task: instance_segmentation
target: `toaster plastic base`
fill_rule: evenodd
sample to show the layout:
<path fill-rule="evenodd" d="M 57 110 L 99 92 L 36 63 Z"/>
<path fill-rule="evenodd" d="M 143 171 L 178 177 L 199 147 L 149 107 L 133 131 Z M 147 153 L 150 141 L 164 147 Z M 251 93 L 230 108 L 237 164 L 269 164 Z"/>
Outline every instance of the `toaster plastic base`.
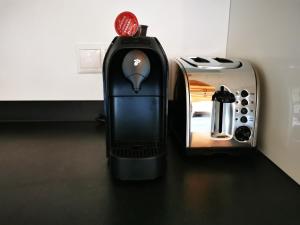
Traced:
<path fill-rule="evenodd" d="M 188 156 L 192 156 L 211 155 L 221 154 L 234 155 L 240 155 L 251 154 L 252 151 L 257 149 L 253 147 L 243 147 L 245 148 L 237 147 L 217 147 L 219 148 L 211 147 L 204 147 L 202 148 L 182 148 L 182 151 L 184 155 Z"/>

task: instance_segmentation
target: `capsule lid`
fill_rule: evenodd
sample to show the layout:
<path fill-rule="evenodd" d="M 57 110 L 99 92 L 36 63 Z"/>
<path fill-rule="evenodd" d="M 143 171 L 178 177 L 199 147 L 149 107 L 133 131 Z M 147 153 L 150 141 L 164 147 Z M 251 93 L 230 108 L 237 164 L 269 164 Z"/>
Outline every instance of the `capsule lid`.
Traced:
<path fill-rule="evenodd" d="M 133 13 L 128 11 L 123 11 L 125 12 L 120 13 L 115 20 L 115 24 L 114 24 L 117 34 L 121 36 L 134 36 L 138 30 L 139 26 L 139 24 L 137 18 Z"/>

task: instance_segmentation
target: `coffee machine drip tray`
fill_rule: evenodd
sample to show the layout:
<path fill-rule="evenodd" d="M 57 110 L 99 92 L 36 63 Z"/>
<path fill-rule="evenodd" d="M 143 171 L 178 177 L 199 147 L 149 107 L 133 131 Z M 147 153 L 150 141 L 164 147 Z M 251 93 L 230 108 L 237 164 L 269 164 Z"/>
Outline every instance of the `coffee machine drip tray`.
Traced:
<path fill-rule="evenodd" d="M 116 142 L 112 147 L 112 154 L 119 157 L 124 158 L 138 158 L 153 157 L 163 153 L 159 142 L 136 142 L 132 143 Z"/>

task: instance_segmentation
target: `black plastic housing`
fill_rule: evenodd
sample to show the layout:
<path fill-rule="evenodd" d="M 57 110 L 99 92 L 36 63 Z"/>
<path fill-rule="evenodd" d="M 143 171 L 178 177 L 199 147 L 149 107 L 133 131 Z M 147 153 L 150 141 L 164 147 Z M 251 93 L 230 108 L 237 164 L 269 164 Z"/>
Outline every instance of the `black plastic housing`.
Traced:
<path fill-rule="evenodd" d="M 167 112 L 168 61 L 164 51 L 158 40 L 153 37 L 116 37 L 112 42 L 105 56 L 103 67 L 104 99 L 106 117 L 107 121 L 106 126 L 106 146 L 109 165 L 113 176 L 122 180 L 143 180 L 154 179 L 164 174 L 166 159 Z M 139 50 L 144 52 L 150 60 L 150 72 L 147 78 L 142 82 L 140 90 L 136 93 L 131 83 L 124 75 L 122 68 L 122 63 L 125 56 L 130 50 Z"/>

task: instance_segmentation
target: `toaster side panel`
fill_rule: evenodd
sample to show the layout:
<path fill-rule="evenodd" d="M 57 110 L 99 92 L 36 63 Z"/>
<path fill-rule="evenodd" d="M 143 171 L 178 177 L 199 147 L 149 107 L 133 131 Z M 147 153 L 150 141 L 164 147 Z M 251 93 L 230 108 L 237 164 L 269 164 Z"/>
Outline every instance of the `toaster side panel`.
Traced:
<path fill-rule="evenodd" d="M 174 93 L 174 109 L 172 119 L 173 117 L 171 126 L 174 132 L 181 144 L 185 148 L 190 148 L 190 117 L 189 119 L 190 111 L 190 103 L 189 86 L 184 67 L 178 62 L 177 62 L 175 74 L 176 79 Z"/>

